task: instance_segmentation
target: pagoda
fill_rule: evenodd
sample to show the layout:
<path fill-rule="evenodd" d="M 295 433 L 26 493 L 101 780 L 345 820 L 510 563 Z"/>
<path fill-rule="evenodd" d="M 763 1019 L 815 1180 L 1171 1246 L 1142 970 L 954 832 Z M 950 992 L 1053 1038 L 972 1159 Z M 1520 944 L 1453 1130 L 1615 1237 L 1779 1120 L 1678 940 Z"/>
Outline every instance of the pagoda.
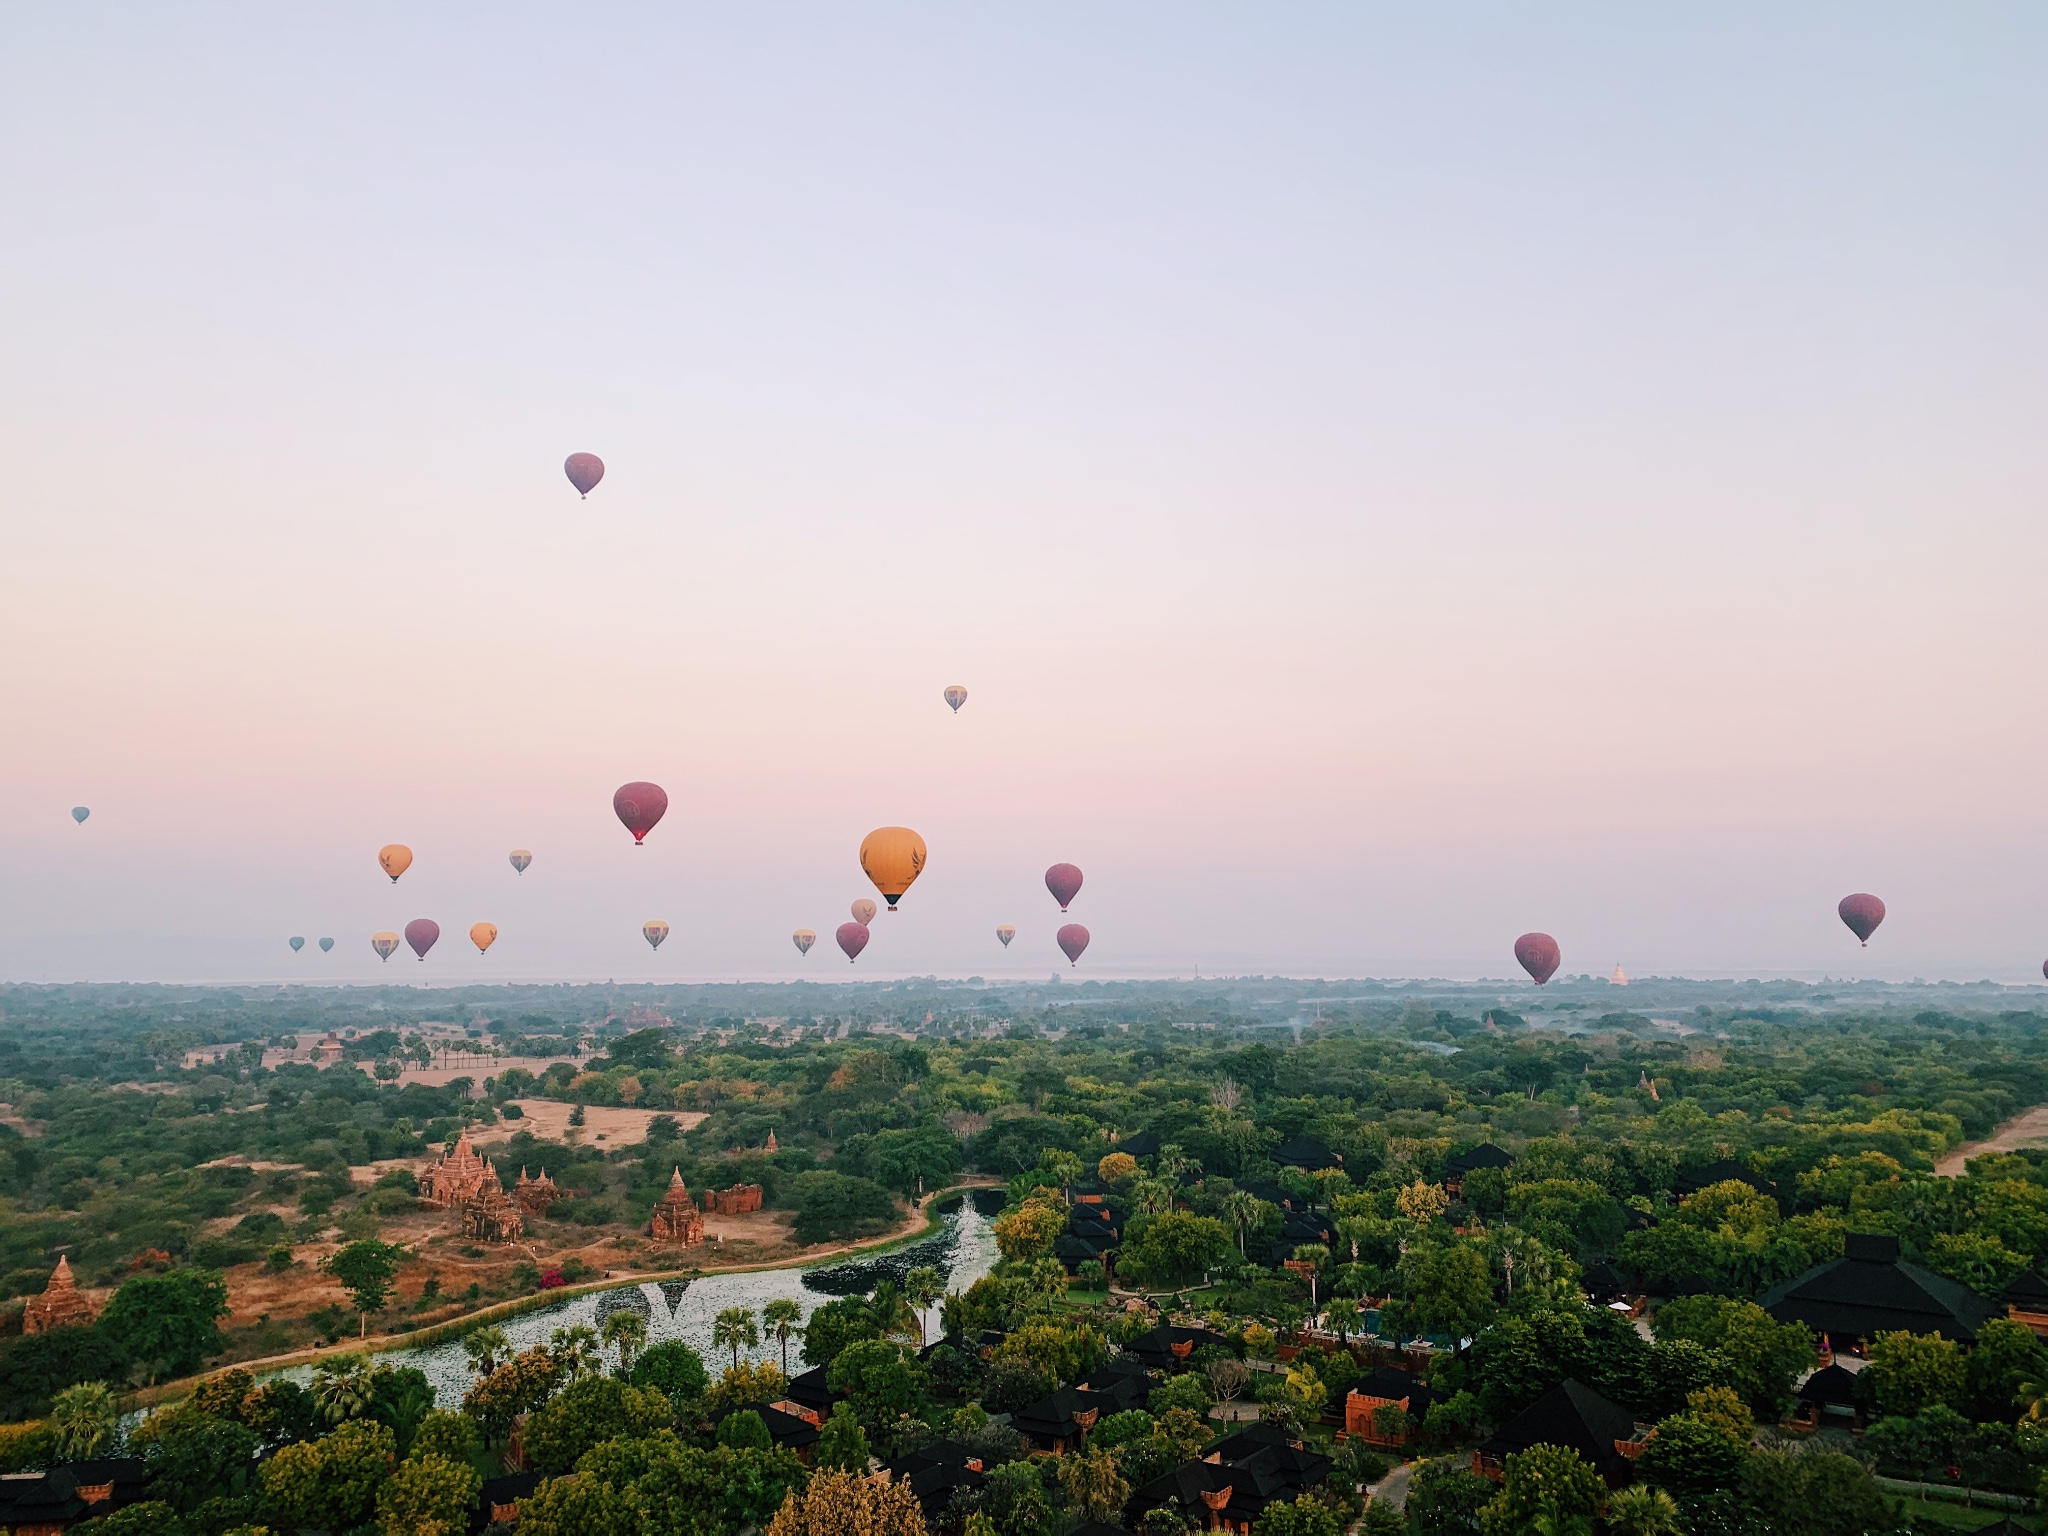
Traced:
<path fill-rule="evenodd" d="M 64 1327 L 89 1325 L 94 1321 L 96 1310 L 91 1300 L 78 1289 L 66 1256 L 60 1256 L 59 1263 L 44 1292 L 27 1303 L 23 1318 L 23 1332 L 31 1336 Z"/>
<path fill-rule="evenodd" d="M 544 1215 L 553 1202 L 561 1198 L 561 1192 L 544 1168 L 538 1179 L 530 1178 L 523 1165 L 512 1195 L 522 1210 L 530 1214 Z"/>
<path fill-rule="evenodd" d="M 425 1171 L 418 1179 L 420 1197 L 430 1206 L 446 1209 L 462 1205 L 476 1197 L 487 1183 L 495 1187 L 498 1182 L 493 1163 L 475 1153 L 465 1128 L 452 1149 Z"/>
<path fill-rule="evenodd" d="M 494 1175 L 463 1206 L 463 1232 L 470 1240 L 491 1243 L 508 1243 L 523 1235 L 523 1218 L 519 1208 L 506 1195 Z"/>
<path fill-rule="evenodd" d="M 646 1231 L 655 1241 L 694 1245 L 702 1242 L 704 1237 L 703 1218 L 693 1202 L 678 1168 L 673 1171 L 671 1185 L 655 1207 Z"/>

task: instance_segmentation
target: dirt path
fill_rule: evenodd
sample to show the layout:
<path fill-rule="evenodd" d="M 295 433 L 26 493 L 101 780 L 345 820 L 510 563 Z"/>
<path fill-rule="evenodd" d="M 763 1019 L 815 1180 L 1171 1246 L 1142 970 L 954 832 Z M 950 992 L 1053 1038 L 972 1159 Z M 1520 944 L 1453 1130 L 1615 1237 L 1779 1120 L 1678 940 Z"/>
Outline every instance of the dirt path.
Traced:
<path fill-rule="evenodd" d="M 1960 1144 L 1942 1157 L 1937 1163 L 1935 1171 L 1938 1176 L 1955 1177 L 1965 1174 L 1968 1159 L 1988 1153 L 2009 1152 L 2024 1146 L 2048 1144 L 2048 1105 L 2038 1105 L 2003 1123 L 1985 1140 Z"/>

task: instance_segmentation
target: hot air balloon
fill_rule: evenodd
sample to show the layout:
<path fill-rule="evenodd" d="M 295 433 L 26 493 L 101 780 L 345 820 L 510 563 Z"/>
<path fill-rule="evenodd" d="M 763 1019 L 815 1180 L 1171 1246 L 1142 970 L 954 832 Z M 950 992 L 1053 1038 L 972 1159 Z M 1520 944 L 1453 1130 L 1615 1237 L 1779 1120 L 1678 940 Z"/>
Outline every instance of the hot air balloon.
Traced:
<path fill-rule="evenodd" d="M 1069 904 L 1083 885 L 1083 872 L 1076 866 L 1069 863 L 1059 863 L 1050 867 L 1045 873 L 1045 884 L 1058 903 L 1061 912 L 1067 912 Z"/>
<path fill-rule="evenodd" d="M 800 928 L 794 931 L 792 935 L 793 942 L 801 954 L 807 954 L 816 942 L 816 935 L 814 931 Z"/>
<path fill-rule="evenodd" d="M 373 934 L 371 941 L 373 948 L 382 960 L 387 961 L 400 944 L 400 936 L 396 933 L 385 931 Z"/>
<path fill-rule="evenodd" d="M 877 911 L 875 902 L 865 897 L 854 901 L 850 906 L 851 915 L 854 921 L 865 926 L 871 922 Z"/>
<path fill-rule="evenodd" d="M 839 946 L 847 956 L 851 965 L 869 941 L 870 931 L 863 923 L 847 922 L 838 926 L 835 936 Z"/>
<path fill-rule="evenodd" d="M 70 813 L 76 823 L 83 824 L 88 818 L 90 814 L 90 808 L 83 806 L 74 806 Z"/>
<path fill-rule="evenodd" d="M 946 702 L 956 714 L 967 700 L 968 691 L 965 687 L 958 685 L 952 685 L 944 689 L 943 697 Z"/>
<path fill-rule="evenodd" d="M 481 954 L 489 949 L 498 935 L 498 929 L 494 924 L 487 922 L 478 922 L 469 929 L 469 937 Z"/>
<path fill-rule="evenodd" d="M 303 948 L 306 941 L 303 936 L 291 936 L 287 942 L 294 953 L 300 952 Z"/>
<path fill-rule="evenodd" d="M 1009 947 L 1015 936 L 1016 930 L 1013 925 L 1004 924 L 998 926 L 995 931 L 998 938 L 1005 948 Z"/>
<path fill-rule="evenodd" d="M 1090 943 L 1090 934 L 1087 928 L 1076 922 L 1061 926 L 1056 935 L 1056 942 L 1069 959 L 1071 965 L 1075 965 Z"/>
<path fill-rule="evenodd" d="M 335 941 L 332 937 L 323 937 L 318 940 L 319 947 L 323 953 L 332 951 Z"/>
<path fill-rule="evenodd" d="M 640 845 L 645 835 L 660 822 L 668 806 L 668 797 L 660 786 L 647 782 L 637 781 L 622 786 L 615 792 L 613 806 L 618 818 L 635 837 L 636 846 Z"/>
<path fill-rule="evenodd" d="M 1838 906 L 1838 914 L 1844 923 L 1864 945 L 1884 919 L 1886 911 L 1884 902 L 1874 895 L 1866 893 L 1854 893 L 1842 899 Z"/>
<path fill-rule="evenodd" d="M 532 855 L 530 851 L 522 849 L 514 849 L 509 856 L 509 860 L 516 873 L 522 874 L 532 861 Z"/>
<path fill-rule="evenodd" d="M 1561 951 L 1556 941 L 1549 935 L 1537 931 L 1521 935 L 1514 943 L 1514 955 L 1538 986 L 1544 985 L 1556 971 L 1561 963 Z"/>
<path fill-rule="evenodd" d="M 405 941 L 413 950 L 421 962 L 438 939 L 440 930 L 437 923 L 429 919 L 422 918 L 409 921 L 404 930 Z"/>
<path fill-rule="evenodd" d="M 413 854 L 409 847 L 395 843 L 379 849 L 378 862 L 394 884 L 413 862 Z"/>
<path fill-rule="evenodd" d="M 886 900 L 889 910 L 895 911 L 899 900 L 926 866 L 927 852 L 925 842 L 915 831 L 902 827 L 883 827 L 872 832 L 864 839 L 859 852 L 861 867 Z"/>
<path fill-rule="evenodd" d="M 585 452 L 572 453 L 564 462 L 564 472 L 583 498 L 598 485 L 605 472 L 604 464 L 598 456 Z"/>
<path fill-rule="evenodd" d="M 669 934 L 671 925 L 659 920 L 650 920 L 643 925 L 643 935 L 652 948 L 657 950 Z"/>

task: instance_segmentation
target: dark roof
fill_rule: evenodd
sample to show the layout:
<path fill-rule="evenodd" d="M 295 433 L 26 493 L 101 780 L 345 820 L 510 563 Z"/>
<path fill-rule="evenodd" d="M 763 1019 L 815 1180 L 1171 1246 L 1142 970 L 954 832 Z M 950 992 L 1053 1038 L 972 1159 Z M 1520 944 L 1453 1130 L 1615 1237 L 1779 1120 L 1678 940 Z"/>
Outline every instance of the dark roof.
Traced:
<path fill-rule="evenodd" d="M 1765 1293 L 1760 1304 L 1779 1322 L 1798 1322 L 1819 1332 L 1870 1337 L 1888 1331 L 1941 1334 L 1956 1341 L 1974 1342 L 1979 1327 L 2003 1309 L 1960 1284 L 1898 1258 L 1898 1239 L 1885 1234 L 1851 1234 L 1847 1236 L 1845 1257 L 1818 1265 Z"/>
<path fill-rule="evenodd" d="M 921 1463 L 911 1466 L 899 1473 L 892 1468 L 892 1476 L 909 1487 L 928 1518 L 935 1517 L 950 1506 L 957 1490 L 979 1488 L 986 1480 L 984 1472 L 961 1465 Z"/>
<path fill-rule="evenodd" d="M 831 1391 L 827 1384 L 827 1366 L 817 1366 L 790 1378 L 785 1394 L 788 1399 L 804 1406 L 827 1412 L 839 1399 L 841 1395 Z"/>
<path fill-rule="evenodd" d="M 22 1472 L 0 1475 L 0 1524 L 10 1526 L 74 1521 L 85 1513 L 87 1505 L 75 1492 L 76 1484 L 71 1473 L 61 1468 L 45 1472 Z"/>
<path fill-rule="evenodd" d="M 541 1480 L 540 1474 L 532 1471 L 504 1475 L 484 1480 L 480 1488 L 478 1502 L 470 1516 L 469 1529 L 473 1536 L 488 1530 L 492 1526 L 491 1512 L 494 1505 L 514 1504 L 531 1495 Z"/>
<path fill-rule="evenodd" d="M 1314 1172 L 1322 1169 L 1341 1167 L 1343 1159 L 1321 1140 L 1310 1136 L 1300 1135 L 1289 1139 L 1273 1149 L 1271 1155 L 1274 1161 L 1282 1166 L 1297 1166 L 1308 1172 Z"/>
<path fill-rule="evenodd" d="M 1597 1299 L 1607 1299 L 1632 1294 L 1634 1286 L 1629 1276 L 1610 1261 L 1603 1259 L 1588 1265 L 1582 1275 L 1583 1287 L 1587 1294 Z"/>
<path fill-rule="evenodd" d="M 1349 1390 L 1358 1392 L 1365 1396 L 1398 1401 L 1404 1398 L 1408 1400 L 1410 1415 L 1419 1418 L 1425 1416 L 1435 1399 L 1431 1388 L 1412 1374 L 1386 1366 L 1380 1366 L 1352 1382 Z"/>
<path fill-rule="evenodd" d="M 1207 1448 L 1203 1457 L 1215 1457 L 1226 1463 L 1234 1463 L 1269 1447 L 1293 1449 L 1296 1445 L 1294 1438 L 1278 1426 L 1260 1421 L 1253 1421 L 1243 1425 L 1232 1434 Z"/>
<path fill-rule="evenodd" d="M 1128 1528 L 1122 1526 L 1114 1526 L 1097 1521 L 1089 1521 L 1070 1529 L 1066 1536 L 1129 1536 Z"/>
<path fill-rule="evenodd" d="M 1286 1209 L 1291 1209 L 1298 1198 L 1274 1184 L 1257 1181 L 1246 1181 L 1235 1186 L 1240 1190 L 1256 1198 Z"/>
<path fill-rule="evenodd" d="M 148 1464 L 141 1457 L 103 1457 L 64 1463 L 57 1469 L 70 1473 L 78 1486 L 115 1485 L 117 1490 L 139 1486 L 150 1479 Z"/>
<path fill-rule="evenodd" d="M 1444 1167 L 1446 1174 L 1461 1176 L 1484 1168 L 1506 1168 L 1512 1166 L 1515 1160 L 1511 1153 L 1487 1141 L 1467 1150 L 1451 1154 L 1446 1160 Z"/>
<path fill-rule="evenodd" d="M 930 1442 L 887 1463 L 892 1473 L 901 1473 L 923 1465 L 963 1467 L 980 1462 L 983 1458 L 981 1454 L 965 1443 L 952 1439 L 941 1439 Z"/>
<path fill-rule="evenodd" d="M 1173 1508 L 1206 1528 L 1211 1513 L 1202 1495 L 1228 1490 L 1229 1519 L 1253 1523 L 1271 1504 L 1288 1502 L 1326 1480 L 1332 1463 L 1328 1457 L 1294 1448 L 1283 1439 L 1278 1443 L 1248 1427 L 1210 1450 L 1208 1459 L 1187 1461 L 1135 1492 L 1127 1506 L 1126 1515 L 1142 1515 L 1156 1508 Z"/>
<path fill-rule="evenodd" d="M 1112 1147 L 1112 1151 L 1126 1153 L 1136 1158 L 1155 1156 L 1160 1152 L 1162 1143 L 1156 1134 L 1148 1130 L 1120 1138 Z"/>
<path fill-rule="evenodd" d="M 815 1444 L 821 1437 L 820 1430 L 806 1419 L 779 1409 L 765 1402 L 752 1402 L 720 1409 L 712 1414 L 712 1421 L 716 1426 L 736 1412 L 751 1410 L 759 1415 L 768 1431 L 773 1445 L 779 1448 L 798 1449 Z"/>
<path fill-rule="evenodd" d="M 1086 1266 L 1099 1266 L 1107 1245 L 1092 1244 L 1072 1234 L 1062 1234 L 1054 1240 L 1053 1255 L 1063 1267 L 1071 1271 Z"/>
<path fill-rule="evenodd" d="M 1220 1336 L 1208 1330 L 1185 1328 L 1163 1323 L 1130 1340 L 1123 1347 L 1123 1353 L 1154 1369 L 1169 1370 L 1203 1344 L 1220 1341 Z M 1179 1355 L 1173 1353 L 1173 1345 L 1187 1345 L 1190 1349 Z"/>
<path fill-rule="evenodd" d="M 1682 1196 L 1693 1194 L 1719 1183 L 1734 1181 L 1744 1183 L 1762 1193 L 1776 1197 L 1777 1186 L 1756 1173 L 1746 1165 L 1734 1159 L 1722 1159 L 1677 1172 L 1672 1185 L 1673 1192 Z"/>
<path fill-rule="evenodd" d="M 1503 1457 L 1523 1451 L 1537 1444 L 1549 1444 L 1573 1450 L 1606 1476 L 1626 1473 L 1630 1463 L 1616 1448 L 1616 1442 L 1635 1438 L 1635 1418 L 1630 1411 L 1606 1399 L 1574 1379 L 1567 1379 L 1500 1427 L 1480 1448 L 1485 1455 Z"/>
<path fill-rule="evenodd" d="M 1796 1395 L 1803 1401 L 1819 1404 L 1853 1404 L 1855 1400 L 1855 1374 L 1838 1364 L 1832 1364 L 1811 1374 L 1798 1389 Z"/>
<path fill-rule="evenodd" d="M 2023 1310 L 2036 1311 L 2048 1306 L 2048 1282 L 2037 1271 L 2029 1270 L 2019 1275 L 2007 1286 L 2002 1294 L 2002 1300 L 2020 1306 Z"/>
<path fill-rule="evenodd" d="M 1011 1428 L 1034 1439 L 1059 1439 L 1083 1433 L 1083 1418 L 1099 1414 L 1103 1406 L 1101 1399 L 1069 1388 L 1063 1388 L 1036 1402 L 1014 1412 L 1011 1417 Z"/>

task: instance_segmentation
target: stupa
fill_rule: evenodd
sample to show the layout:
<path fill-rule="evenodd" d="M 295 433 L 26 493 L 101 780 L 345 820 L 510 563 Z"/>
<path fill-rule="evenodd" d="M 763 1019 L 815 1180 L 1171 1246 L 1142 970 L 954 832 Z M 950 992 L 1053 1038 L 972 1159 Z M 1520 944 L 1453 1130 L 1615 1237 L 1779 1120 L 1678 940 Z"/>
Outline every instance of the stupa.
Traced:
<path fill-rule="evenodd" d="M 691 1245 L 703 1242 L 703 1219 L 692 1200 L 678 1168 L 673 1171 L 671 1184 L 655 1207 L 646 1231 L 656 1241 Z"/>
<path fill-rule="evenodd" d="M 523 1235 L 523 1216 L 506 1194 L 494 1175 L 463 1207 L 463 1234 L 475 1242 L 508 1243 Z"/>
<path fill-rule="evenodd" d="M 1627 975 L 1618 961 L 1608 980 L 1609 984 L 1619 986 L 1625 986 L 1629 984 Z"/>
<path fill-rule="evenodd" d="M 96 1310 L 91 1300 L 78 1289 L 66 1256 L 60 1256 L 59 1263 L 44 1292 L 27 1303 L 23 1319 L 23 1332 L 31 1335 L 43 1333 L 62 1327 L 88 1325 L 94 1321 Z"/>
<path fill-rule="evenodd" d="M 544 1168 L 538 1179 L 530 1178 L 523 1165 L 514 1188 L 514 1198 L 523 1211 L 543 1216 L 554 1201 L 561 1198 L 561 1192 Z"/>
<path fill-rule="evenodd" d="M 421 1199 L 435 1208 L 452 1208 L 466 1203 L 475 1197 L 487 1183 L 495 1187 L 498 1183 L 493 1165 L 474 1151 L 465 1128 L 451 1150 L 419 1176 L 417 1183 Z"/>

